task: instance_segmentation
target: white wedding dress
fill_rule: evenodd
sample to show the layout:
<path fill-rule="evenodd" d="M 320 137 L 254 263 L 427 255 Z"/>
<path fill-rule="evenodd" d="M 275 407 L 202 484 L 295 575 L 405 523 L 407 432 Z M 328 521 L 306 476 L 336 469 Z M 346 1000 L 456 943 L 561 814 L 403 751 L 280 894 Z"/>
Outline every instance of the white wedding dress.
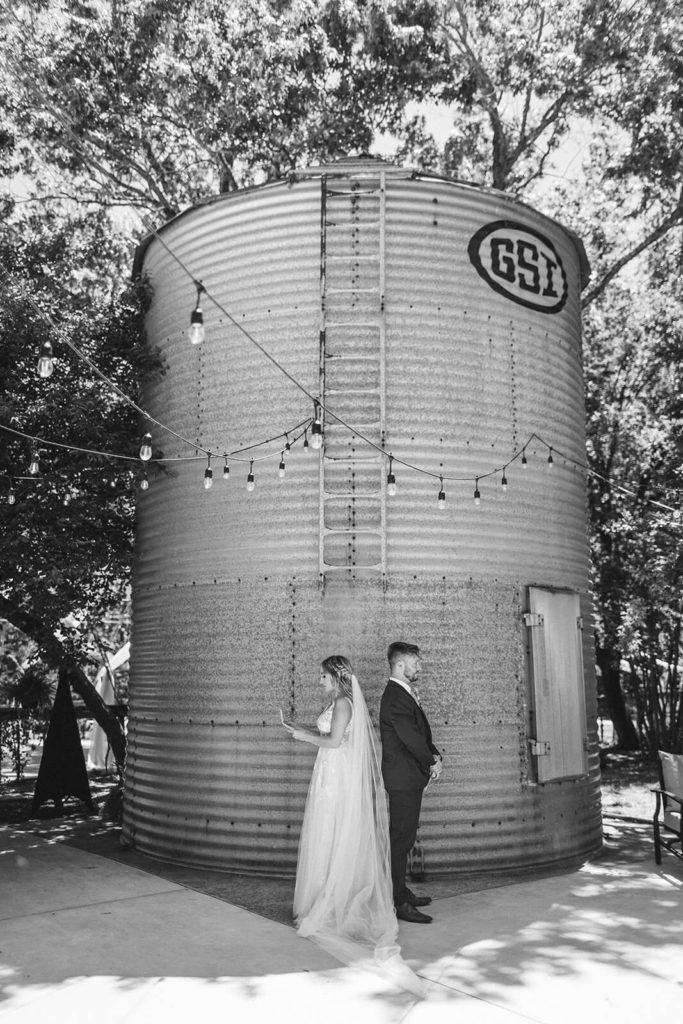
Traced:
<path fill-rule="evenodd" d="M 423 995 L 419 980 L 402 961 L 397 943 L 398 927 L 393 901 L 390 865 L 387 798 L 382 781 L 380 752 L 361 689 L 353 676 L 353 697 L 351 718 L 339 748 L 320 748 L 313 769 L 301 832 L 294 901 L 294 919 L 299 935 L 313 940 L 343 962 L 383 965 L 402 986 Z M 330 733 L 333 704 L 318 718 L 317 727 L 322 734 Z"/>

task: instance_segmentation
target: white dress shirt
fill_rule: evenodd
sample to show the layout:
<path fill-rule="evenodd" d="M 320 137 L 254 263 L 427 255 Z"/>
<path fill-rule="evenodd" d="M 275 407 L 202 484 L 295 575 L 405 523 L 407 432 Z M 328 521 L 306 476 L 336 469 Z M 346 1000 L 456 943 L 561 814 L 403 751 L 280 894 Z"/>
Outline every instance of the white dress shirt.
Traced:
<path fill-rule="evenodd" d="M 420 704 L 420 700 L 417 692 L 411 689 L 410 685 L 403 681 L 396 678 L 397 677 L 390 676 L 390 681 L 394 681 L 396 683 L 409 693 L 419 706 Z"/>

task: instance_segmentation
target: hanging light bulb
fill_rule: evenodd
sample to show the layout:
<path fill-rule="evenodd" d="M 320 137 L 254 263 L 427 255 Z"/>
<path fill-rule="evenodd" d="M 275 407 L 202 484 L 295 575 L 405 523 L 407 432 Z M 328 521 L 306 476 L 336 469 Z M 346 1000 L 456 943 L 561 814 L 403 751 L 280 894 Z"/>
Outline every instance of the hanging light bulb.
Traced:
<path fill-rule="evenodd" d="M 14 505 L 16 501 L 16 493 L 12 482 L 10 482 L 8 492 L 7 501 L 9 505 Z"/>
<path fill-rule="evenodd" d="M 46 340 L 41 346 L 39 359 L 37 366 L 37 370 L 39 377 L 45 379 L 51 376 L 54 369 L 52 344 Z"/>
<path fill-rule="evenodd" d="M 223 473 L 223 480 L 229 480 L 230 472 L 230 468 L 226 458 L 224 462 Z"/>
<path fill-rule="evenodd" d="M 389 471 L 387 477 L 387 494 L 390 496 L 395 496 L 397 491 L 395 475 L 393 473 L 393 456 L 389 455 Z"/>
<path fill-rule="evenodd" d="M 320 418 L 320 409 L 319 405 L 316 401 L 314 404 L 314 418 L 311 427 L 311 446 L 316 450 L 321 448 L 323 441 L 322 425 Z"/>
<path fill-rule="evenodd" d="M 479 506 L 481 502 L 481 495 L 479 490 L 478 481 L 479 478 L 476 478 L 475 488 L 474 493 L 474 502 L 476 506 Z"/>
<path fill-rule="evenodd" d="M 508 486 L 508 480 L 507 480 L 505 468 L 504 468 L 502 473 L 501 486 L 503 492 L 507 492 Z"/>
<path fill-rule="evenodd" d="M 144 433 L 142 440 L 139 455 L 140 458 L 144 463 L 150 460 L 152 456 L 152 437 L 150 433 Z"/>
<path fill-rule="evenodd" d="M 195 282 L 197 293 L 197 298 L 196 305 L 191 314 L 189 337 L 191 344 L 198 345 L 202 343 L 205 339 L 205 332 L 203 318 L 203 314 L 200 305 L 200 298 L 204 288 L 199 282 Z"/>
<path fill-rule="evenodd" d="M 250 462 L 250 469 L 247 478 L 247 492 L 253 492 L 255 488 L 255 478 L 253 472 L 253 459 Z"/>
<path fill-rule="evenodd" d="M 307 435 L 307 430 L 305 430 L 304 433 L 304 438 L 303 447 L 304 453 L 308 454 L 310 446 L 309 443 Z"/>
<path fill-rule="evenodd" d="M 525 471 L 527 469 L 528 465 L 528 461 L 526 455 L 526 449 L 524 448 L 522 452 L 522 457 L 521 461 L 522 467 Z"/>
<path fill-rule="evenodd" d="M 549 470 L 553 468 L 554 462 L 553 455 L 553 451 L 552 446 L 549 450 L 549 453 L 547 461 L 547 465 Z"/>
<path fill-rule="evenodd" d="M 208 463 L 204 473 L 204 487 L 207 491 L 213 486 L 213 471 L 211 467 L 211 456 L 209 453 L 208 458 Z"/>
<path fill-rule="evenodd" d="M 443 477 L 440 477 L 440 489 L 438 495 L 437 504 L 439 510 L 444 510 L 446 503 L 446 496 L 445 492 L 443 488 Z"/>
<path fill-rule="evenodd" d="M 140 490 L 146 491 L 149 487 L 149 481 L 145 473 L 140 480 Z"/>
<path fill-rule="evenodd" d="M 28 470 L 29 474 L 34 475 L 32 476 L 38 475 L 40 467 L 39 466 L 39 450 L 33 450 L 31 457 L 31 461 Z"/>
<path fill-rule="evenodd" d="M 284 480 L 286 472 L 286 468 L 284 458 L 284 450 L 281 454 L 281 458 L 278 469 L 278 476 L 280 480 Z"/>

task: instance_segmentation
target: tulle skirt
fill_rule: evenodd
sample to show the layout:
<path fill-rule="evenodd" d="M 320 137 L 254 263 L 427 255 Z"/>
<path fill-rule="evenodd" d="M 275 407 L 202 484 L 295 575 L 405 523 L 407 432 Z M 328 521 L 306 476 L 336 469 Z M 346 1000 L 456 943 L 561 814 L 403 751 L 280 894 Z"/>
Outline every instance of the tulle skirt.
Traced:
<path fill-rule="evenodd" d="M 393 905 L 390 869 L 386 797 L 382 789 L 369 801 L 363 797 L 363 785 L 348 742 L 337 748 L 319 750 L 311 778 L 300 839 L 294 902 L 295 921 L 299 935 L 316 939 L 347 963 L 367 955 L 370 949 L 380 961 L 398 952 L 396 942 L 398 927 Z"/>

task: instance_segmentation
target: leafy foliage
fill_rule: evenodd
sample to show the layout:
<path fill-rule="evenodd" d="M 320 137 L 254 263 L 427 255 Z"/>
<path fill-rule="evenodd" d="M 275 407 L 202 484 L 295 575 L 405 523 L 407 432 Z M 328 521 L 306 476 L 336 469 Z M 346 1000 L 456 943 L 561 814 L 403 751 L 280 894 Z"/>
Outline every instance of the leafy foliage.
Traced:
<path fill-rule="evenodd" d="M 681 468 L 683 464 L 683 298 L 677 278 L 669 272 L 677 265 L 678 247 L 672 239 L 653 250 L 648 265 L 630 290 L 614 288 L 591 309 L 586 319 L 590 463 L 602 477 L 593 479 L 591 489 L 591 526 L 598 612 L 598 643 L 621 654 L 625 689 L 643 739 L 652 752 L 659 748 L 678 749 L 683 745 L 683 685 L 679 671 L 682 607 L 683 562 L 680 551 Z"/>
<path fill-rule="evenodd" d="M 407 100 L 425 97 L 435 77 L 435 5 L 428 3 L 335 0 L 322 5 L 314 0 L 289 3 L 264 0 L 163 0 L 120 0 L 109 8 L 95 2 L 66 3 L 58 12 L 52 4 L 23 13 L 32 20 L 28 34 L 21 19 L 6 17 L 5 26 L 17 49 L 6 70 L 13 121 L 31 142 L 20 149 L 23 172 L 33 174 L 41 161 L 79 185 L 79 200 L 128 204 L 158 211 L 167 218 L 207 194 L 275 178 L 306 164 L 345 153 L 369 151 L 376 130 L 398 130 Z"/>
<path fill-rule="evenodd" d="M 138 287 L 119 293 L 118 273 L 126 252 L 102 211 L 71 217 L 44 212 L 40 217 L 29 216 L 0 232 L 0 259 L 6 270 L 5 300 L 0 307 L 0 331 L 5 341 L 0 352 L 0 423 L 3 440 L 0 465 L 5 490 L 13 479 L 17 495 L 17 504 L 0 503 L 0 519 L 5 540 L 0 573 L 0 595 L 14 608 L 39 620 L 45 636 L 59 634 L 67 648 L 79 645 L 89 625 L 125 597 L 133 540 L 133 506 L 139 426 L 135 410 L 93 377 L 92 370 L 65 345 L 68 338 L 130 397 L 137 397 L 144 374 L 157 366 L 156 356 L 145 348 L 142 330 L 144 291 Z M 38 379 L 36 365 L 40 345 L 49 339 L 59 356 L 49 380 Z M 59 439 L 64 448 L 30 443 L 13 431 L 36 438 Z M 41 473 L 35 478 L 27 473 L 32 450 L 39 452 Z M 131 461 L 90 454 L 89 450 L 129 454 Z M 68 613 L 77 617 L 69 626 L 63 622 Z M 37 314 L 36 306 L 47 313 L 49 321 Z"/>

